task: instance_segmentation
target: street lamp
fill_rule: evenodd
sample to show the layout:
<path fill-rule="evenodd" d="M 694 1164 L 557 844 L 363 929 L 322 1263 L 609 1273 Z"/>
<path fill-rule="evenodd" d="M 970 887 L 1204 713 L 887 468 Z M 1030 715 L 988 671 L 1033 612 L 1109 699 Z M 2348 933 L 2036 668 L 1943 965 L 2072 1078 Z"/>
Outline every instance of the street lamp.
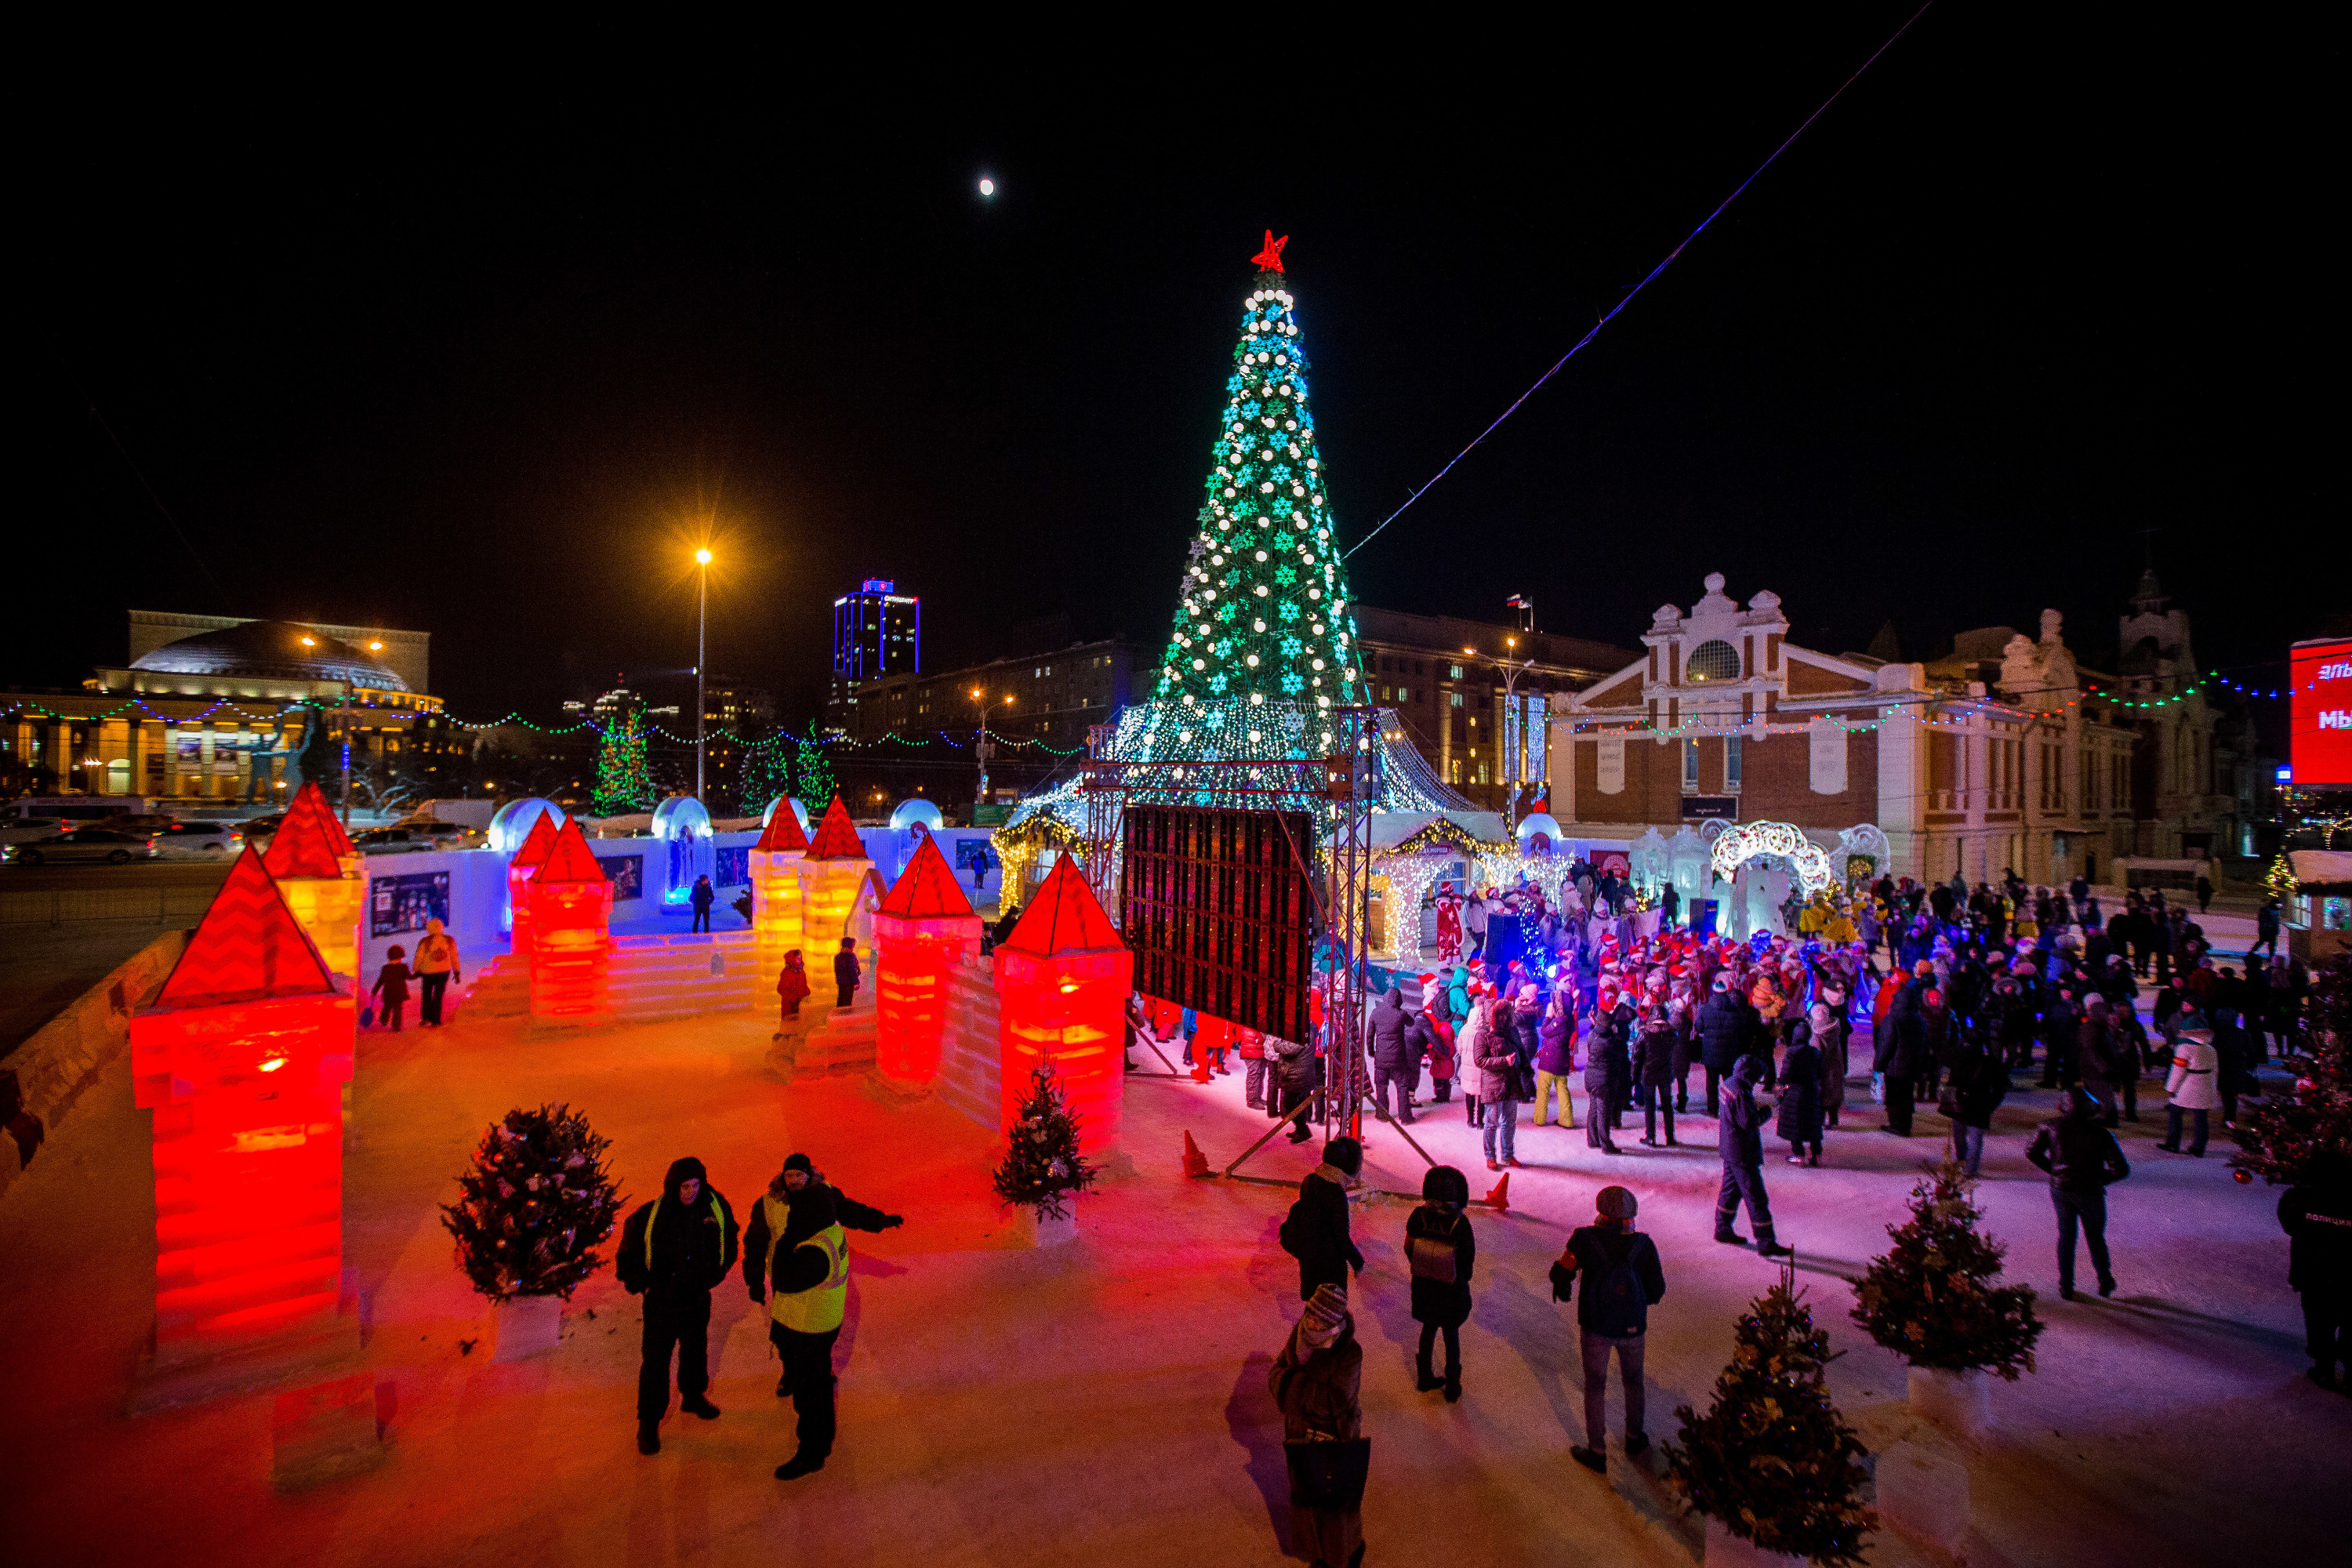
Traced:
<path fill-rule="evenodd" d="M 1510 655 L 1501 657 L 1480 653 L 1475 647 L 1465 646 L 1463 652 L 1470 658 L 1484 660 L 1501 673 L 1506 683 L 1505 711 L 1508 712 L 1515 699 L 1515 686 L 1517 677 L 1532 668 L 1535 661 L 1532 657 L 1523 659 L 1516 659 L 1517 637 L 1506 637 L 1506 644 Z M 1508 780 L 1504 780 L 1506 786 L 1505 813 L 1507 823 L 1516 833 L 1515 797 L 1517 791 L 1508 788 Z M 1507 755 L 1501 755 L 1502 768 L 1507 770 L 1512 760 Z M 1498 731 L 1496 744 L 1500 754 L 1502 731 Z"/>
<path fill-rule="evenodd" d="M 988 762 L 991 751 L 986 733 L 986 711 L 984 689 L 974 687 L 970 693 L 971 699 L 978 706 L 974 742 L 975 755 L 979 771 L 978 791 L 975 809 L 987 804 L 989 792 Z"/>
<path fill-rule="evenodd" d="M 696 668 L 696 800 L 707 803 L 705 781 L 705 668 L 707 658 L 707 603 L 708 568 L 713 557 L 708 547 L 698 549 L 695 554 L 698 576 L 698 658 Z"/>

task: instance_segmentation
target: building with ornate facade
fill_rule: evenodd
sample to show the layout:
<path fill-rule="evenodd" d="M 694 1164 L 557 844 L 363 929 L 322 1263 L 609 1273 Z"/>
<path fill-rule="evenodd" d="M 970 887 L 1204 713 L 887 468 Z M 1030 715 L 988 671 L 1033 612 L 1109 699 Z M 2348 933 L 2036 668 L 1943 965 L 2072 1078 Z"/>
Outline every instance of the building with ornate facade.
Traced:
<path fill-rule="evenodd" d="M 122 667 L 100 667 L 79 692 L 10 692 L 0 697 L 0 743 L 11 785 L 25 794 L 140 796 L 162 802 L 268 805 L 281 800 L 300 782 L 299 758 L 317 726 L 324 741 L 347 734 L 357 770 L 379 759 L 447 750 L 449 739 L 440 700 L 423 690 L 430 634 L 278 621 L 167 616 L 134 610 L 131 617 L 131 657 Z M 180 629 L 180 623 L 201 624 L 193 634 L 161 642 L 156 632 Z"/>

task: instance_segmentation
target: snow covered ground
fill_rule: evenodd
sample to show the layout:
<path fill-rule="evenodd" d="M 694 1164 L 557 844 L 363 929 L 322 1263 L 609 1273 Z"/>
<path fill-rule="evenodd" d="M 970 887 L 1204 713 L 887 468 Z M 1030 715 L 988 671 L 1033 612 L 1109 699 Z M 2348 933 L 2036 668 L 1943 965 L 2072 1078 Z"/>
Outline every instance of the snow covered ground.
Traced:
<path fill-rule="evenodd" d="M 370 1473 L 284 1495 L 270 1485 L 270 1399 L 257 1395 L 130 1420 L 121 1411 L 150 1314 L 152 1220 L 146 1128 L 121 1064 L 0 1207 L 8 1553 L 23 1563 L 483 1563 L 1244 1564 L 1279 1563 L 1286 1483 L 1265 1370 L 1297 1310 L 1295 1268 L 1273 1243 L 1288 1195 L 1277 1187 L 1180 1177 L 1187 1129 L 1220 1167 L 1266 1126 L 1241 1105 L 1241 1083 L 1129 1079 L 1124 1114 L 1136 1170 L 1084 1201 L 1074 1247 L 1020 1250 L 985 1190 L 995 1138 L 934 1104 L 890 1110 L 850 1078 L 780 1083 L 766 1067 L 767 1026 L 750 1016 L 537 1039 L 509 1022 L 362 1038 L 347 1168 L 347 1260 L 368 1296 L 387 1457 Z M 2037 1375 L 1996 1390 L 2000 1441 L 1968 1458 L 1976 1497 L 1968 1562 L 2097 1565 L 2337 1558 L 2352 1401 L 2309 1386 L 2271 1192 L 2233 1184 L 2223 1163 L 2153 1152 L 2161 1118 L 2125 1131 L 2135 1174 L 2112 1194 L 2118 1296 L 2057 1302 L 2046 1190 L 2019 1152 L 2048 1095 L 2012 1098 L 1990 1144 L 1981 1200 L 2049 1321 Z M 1370 1563 L 1689 1564 L 1700 1557 L 1699 1521 L 1678 1515 L 1655 1452 L 1636 1465 L 1614 1452 L 1605 1481 L 1568 1460 L 1581 1426 L 1571 1318 L 1550 1301 L 1545 1271 L 1605 1181 L 1633 1187 L 1670 1280 L 1648 1350 L 1650 1431 L 1670 1438 L 1675 1405 L 1704 1399 L 1730 1347 L 1732 1318 L 1775 1274 L 1751 1252 L 1712 1244 L 1713 1123 L 1694 1119 L 1687 1150 L 1598 1154 L 1578 1131 L 1522 1127 L 1507 1216 L 1483 1215 L 1462 1403 L 1413 1393 L 1401 1202 L 1367 1201 L 1355 1226 L 1370 1264 L 1357 1292 L 1373 1480 L 1365 1509 Z M 715 1424 L 671 1414 L 657 1458 L 632 1445 L 638 1311 L 607 1272 L 576 1296 L 560 1350 L 533 1363 L 489 1363 L 486 1310 L 464 1285 L 436 1214 L 486 1122 L 513 1105 L 569 1100 L 610 1136 L 632 1201 L 652 1196 L 670 1159 L 697 1153 L 740 1211 L 791 1150 L 805 1150 L 852 1195 L 908 1215 L 904 1230 L 858 1237 L 841 1363 L 841 1441 L 826 1470 L 792 1484 L 770 1475 L 794 1447 L 757 1308 L 731 1286 L 715 1298 Z M 1865 1100 L 1831 1138 L 1824 1169 L 1767 1168 L 1776 1212 L 1836 1347 L 1835 1394 L 1874 1448 L 1910 1432 L 1901 1364 L 1848 1324 L 1849 1279 L 1874 1251 L 1944 1124 L 1929 1111 L 1910 1142 L 1885 1135 Z M 1432 1109 L 1414 1130 L 1433 1153 L 1491 1184 L 1457 1105 Z M 1420 1161 L 1392 1135 L 1376 1135 L 1368 1171 L 1379 1185 L 1418 1188 Z M 1244 1169 L 1295 1179 L 1313 1155 L 1276 1142 Z M 1873 1563 L 1937 1560 L 1882 1534 Z"/>

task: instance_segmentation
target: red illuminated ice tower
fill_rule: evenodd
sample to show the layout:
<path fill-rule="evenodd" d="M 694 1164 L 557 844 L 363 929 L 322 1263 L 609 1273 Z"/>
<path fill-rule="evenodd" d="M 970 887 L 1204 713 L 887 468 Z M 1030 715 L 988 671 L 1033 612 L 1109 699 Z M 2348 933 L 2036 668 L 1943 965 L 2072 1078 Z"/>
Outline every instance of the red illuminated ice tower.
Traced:
<path fill-rule="evenodd" d="M 910 1090 L 929 1089 L 940 1068 L 947 978 L 950 969 L 976 954 L 982 925 L 933 838 L 925 832 L 907 868 L 881 901 L 874 920 L 877 1011 L 876 1054 L 877 1074 L 891 1087 Z"/>
<path fill-rule="evenodd" d="M 543 809 L 534 816 L 531 826 L 508 868 L 510 919 L 510 952 L 519 958 L 528 959 L 530 950 L 530 898 L 531 879 L 551 853 L 558 832 L 554 815 Z"/>
<path fill-rule="evenodd" d="M 994 949 L 994 972 L 1001 1009 L 1001 1122 L 1009 1127 L 1030 1089 L 1032 1070 L 1042 1063 L 1052 1066 L 1072 1110 L 1081 1113 L 1081 1151 L 1091 1155 L 1115 1151 L 1118 1144 L 1125 1053 L 1124 1007 L 1132 985 L 1133 957 L 1069 855 L 1061 856 L 1008 938 Z"/>
<path fill-rule="evenodd" d="M 287 905 L 261 857 L 248 848 L 234 865 L 155 1001 L 130 1023 L 135 1105 L 152 1110 L 158 1243 L 154 1365 L 157 1369 L 244 1351 L 331 1323 L 338 1300 L 341 1261 L 342 1087 L 352 1077 L 353 997 L 332 978 L 318 949 Z"/>
<path fill-rule="evenodd" d="M 311 939 L 331 973 L 351 977 L 358 973 L 358 928 L 367 889 L 363 859 L 341 826 L 315 781 L 306 781 L 299 789 L 262 859 L 288 908 Z"/>
<path fill-rule="evenodd" d="M 611 1021 L 610 989 L 612 888 L 576 820 L 564 821 L 545 859 L 530 883 L 530 1013 L 535 1023 L 586 1026 Z"/>

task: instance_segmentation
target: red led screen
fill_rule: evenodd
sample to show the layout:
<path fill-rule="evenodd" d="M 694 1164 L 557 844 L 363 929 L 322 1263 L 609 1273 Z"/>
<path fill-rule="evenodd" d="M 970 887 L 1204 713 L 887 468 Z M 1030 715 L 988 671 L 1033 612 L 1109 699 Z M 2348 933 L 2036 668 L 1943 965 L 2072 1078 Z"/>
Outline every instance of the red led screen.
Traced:
<path fill-rule="evenodd" d="M 2291 761 L 2295 786 L 2305 789 L 2352 790 L 2352 638 L 2297 643 L 2291 649 L 2291 671 L 2293 679 Z"/>
<path fill-rule="evenodd" d="M 1122 905 L 1125 940 L 1135 954 L 1135 989 L 1283 1039 L 1307 1039 L 1309 956 L 1317 922 L 1314 897 L 1299 858 L 1313 853 L 1313 822 L 1306 814 L 1129 805 L 1123 813 Z"/>

